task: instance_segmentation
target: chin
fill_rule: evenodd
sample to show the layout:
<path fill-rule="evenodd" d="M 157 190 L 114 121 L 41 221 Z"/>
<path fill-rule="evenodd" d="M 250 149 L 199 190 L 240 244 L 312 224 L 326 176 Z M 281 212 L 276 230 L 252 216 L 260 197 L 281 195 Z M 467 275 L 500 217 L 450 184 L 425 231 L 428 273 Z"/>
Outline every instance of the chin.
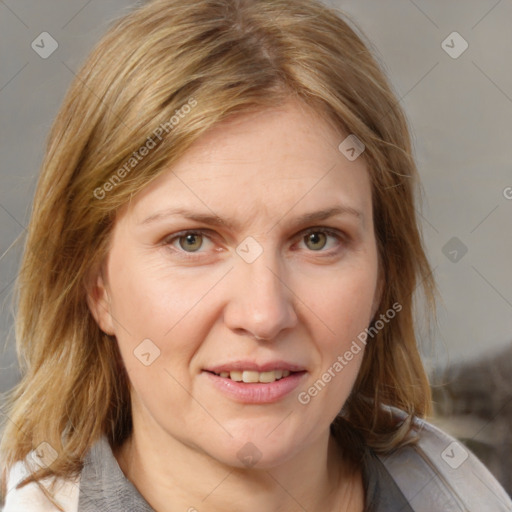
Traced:
<path fill-rule="evenodd" d="M 253 433 L 244 435 L 245 434 L 234 435 L 234 438 L 223 444 L 217 444 L 214 448 L 207 451 L 211 457 L 226 465 L 243 469 L 271 469 L 287 462 L 301 449 L 302 443 L 302 439 L 288 440 L 282 436 L 276 436 L 271 440 L 272 434 L 268 435 L 269 431 L 265 430 L 257 435 Z"/>

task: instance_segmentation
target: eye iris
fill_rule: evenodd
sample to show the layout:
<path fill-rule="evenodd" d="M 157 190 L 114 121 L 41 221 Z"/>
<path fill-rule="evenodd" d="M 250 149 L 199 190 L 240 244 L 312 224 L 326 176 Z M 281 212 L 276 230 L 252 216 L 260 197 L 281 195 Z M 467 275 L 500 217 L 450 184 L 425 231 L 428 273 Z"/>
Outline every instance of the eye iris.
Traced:
<path fill-rule="evenodd" d="M 327 238 L 326 234 L 321 232 L 316 232 L 308 234 L 305 238 L 306 244 L 310 249 L 315 250 L 319 250 L 325 247 Z M 313 246 L 313 247 L 307 243 L 310 242 Z"/>
<path fill-rule="evenodd" d="M 201 247 L 202 243 L 202 235 L 190 233 L 179 238 L 180 247 L 186 251 L 191 252 L 197 251 Z"/>

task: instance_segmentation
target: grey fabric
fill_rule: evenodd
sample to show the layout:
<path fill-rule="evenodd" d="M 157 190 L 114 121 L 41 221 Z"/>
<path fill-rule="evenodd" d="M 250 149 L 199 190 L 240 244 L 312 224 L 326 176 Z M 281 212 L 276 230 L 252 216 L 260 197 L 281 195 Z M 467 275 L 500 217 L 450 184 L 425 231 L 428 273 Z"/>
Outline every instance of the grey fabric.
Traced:
<path fill-rule="evenodd" d="M 130 481 L 125 477 L 116 460 L 107 439 L 104 435 L 91 449 L 85 459 L 81 476 L 78 512 L 154 512 Z M 367 505 L 364 512 L 413 512 L 404 496 L 392 479 L 382 463 L 369 449 L 363 460 L 363 476 L 365 487 Z"/>
<path fill-rule="evenodd" d="M 84 466 L 81 474 L 78 512 L 154 512 L 153 510 L 129 480 L 125 477 L 114 456 L 106 436 L 104 436 L 91 448 L 84 461 Z"/>
<path fill-rule="evenodd" d="M 381 461 L 372 451 L 368 450 L 363 459 L 363 478 L 365 483 L 366 499 L 365 497 L 366 506 L 364 512 L 414 512 L 402 492 L 398 487 Z"/>
<path fill-rule="evenodd" d="M 512 512 L 512 502 L 498 482 L 487 469 L 466 447 L 444 432 L 425 421 L 415 418 L 410 436 L 417 438 L 416 444 L 405 446 L 386 456 L 379 457 L 386 469 L 401 490 L 415 512 L 430 512 L 434 511 L 451 512 L 477 511 L 482 512 Z"/>

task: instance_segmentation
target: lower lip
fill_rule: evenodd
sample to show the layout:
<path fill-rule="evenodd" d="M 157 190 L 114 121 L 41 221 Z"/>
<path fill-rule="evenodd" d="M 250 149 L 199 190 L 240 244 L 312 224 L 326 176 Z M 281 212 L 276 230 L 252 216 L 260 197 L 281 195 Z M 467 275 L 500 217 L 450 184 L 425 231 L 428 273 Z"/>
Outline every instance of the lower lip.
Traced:
<path fill-rule="evenodd" d="M 298 372 L 292 373 L 287 377 L 285 377 L 271 383 L 247 383 L 234 381 L 229 378 L 225 378 L 209 372 L 205 371 L 203 372 L 214 386 L 224 394 L 234 400 L 242 403 L 261 404 L 276 402 L 290 393 L 297 387 L 307 372 Z"/>

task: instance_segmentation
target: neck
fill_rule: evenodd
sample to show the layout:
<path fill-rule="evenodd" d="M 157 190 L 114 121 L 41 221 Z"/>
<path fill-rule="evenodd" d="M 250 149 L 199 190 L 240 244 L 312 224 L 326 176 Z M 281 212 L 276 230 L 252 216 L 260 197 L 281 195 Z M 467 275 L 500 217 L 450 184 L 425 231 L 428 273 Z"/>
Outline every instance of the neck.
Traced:
<path fill-rule="evenodd" d="M 193 446 L 186 445 L 162 432 L 161 436 L 149 435 L 149 431 L 135 426 L 131 436 L 114 454 L 123 472 L 156 512 L 168 512 L 179 510 L 194 512 L 222 512 L 243 510 L 249 512 L 265 510 L 284 511 L 294 510 L 362 512 L 364 501 L 361 472 L 350 467 L 337 441 L 327 432 L 287 462 L 269 469 L 243 468 L 232 467 L 219 462 Z"/>

